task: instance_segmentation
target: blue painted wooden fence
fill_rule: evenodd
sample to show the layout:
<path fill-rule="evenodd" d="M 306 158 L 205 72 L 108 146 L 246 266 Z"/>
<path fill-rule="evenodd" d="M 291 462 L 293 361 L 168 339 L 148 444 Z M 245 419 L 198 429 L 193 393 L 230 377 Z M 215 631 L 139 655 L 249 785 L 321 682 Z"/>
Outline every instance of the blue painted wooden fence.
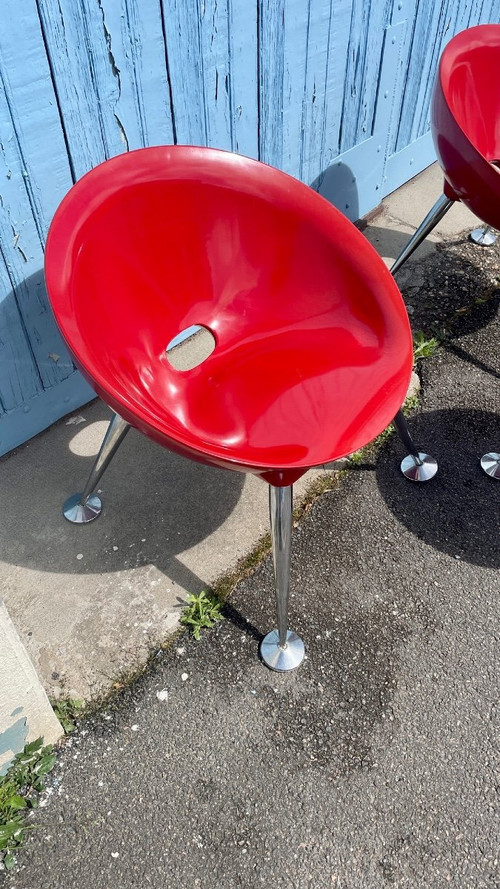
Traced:
<path fill-rule="evenodd" d="M 44 241 L 55 207 L 75 180 L 104 159 L 135 147 L 164 143 L 201 144 L 230 149 L 268 162 L 310 183 L 354 220 L 376 206 L 384 196 L 434 160 L 428 121 L 431 90 L 441 47 L 454 33 L 478 22 L 500 21 L 500 0 L 287 0 L 2 0 L 0 7 L 0 454 L 5 453 L 93 396 L 64 348 L 48 306 L 42 274 Z"/>

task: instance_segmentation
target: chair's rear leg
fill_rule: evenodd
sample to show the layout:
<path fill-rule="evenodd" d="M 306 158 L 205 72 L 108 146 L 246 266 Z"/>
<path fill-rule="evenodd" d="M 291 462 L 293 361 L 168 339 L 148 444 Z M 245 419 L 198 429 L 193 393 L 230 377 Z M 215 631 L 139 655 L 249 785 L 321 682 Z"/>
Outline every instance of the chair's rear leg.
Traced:
<path fill-rule="evenodd" d="M 455 201 L 442 194 L 422 222 L 394 262 L 390 270 L 393 275 L 400 269 L 402 265 L 435 227 Z"/>
<path fill-rule="evenodd" d="M 481 459 L 481 466 L 488 476 L 496 480 L 500 480 L 500 453 L 491 452 L 484 455 Z"/>
<path fill-rule="evenodd" d="M 438 468 L 437 461 L 432 457 L 424 453 L 419 452 L 413 442 L 403 413 L 399 411 L 394 420 L 395 427 L 405 447 L 409 450 L 409 454 L 401 463 L 401 470 L 404 476 L 410 480 L 420 482 L 427 481 L 434 477 Z M 441 195 L 394 262 L 390 270 L 393 275 L 397 272 L 408 258 L 417 248 L 443 217 L 454 202 L 444 194 Z"/>
<path fill-rule="evenodd" d="M 410 453 L 402 461 L 400 465 L 401 470 L 404 476 L 411 481 L 422 482 L 430 480 L 436 475 L 438 468 L 437 461 L 431 456 L 423 452 L 419 452 L 414 443 L 409 431 L 404 415 L 400 409 L 394 420 L 394 425 L 403 443 Z"/>
<path fill-rule="evenodd" d="M 102 504 L 100 498 L 94 492 L 100 479 L 131 426 L 117 414 L 114 414 L 102 443 L 98 454 L 85 486 L 83 492 L 74 494 L 64 503 L 63 512 L 66 519 L 73 523 L 87 523 L 98 517 L 102 509 Z"/>

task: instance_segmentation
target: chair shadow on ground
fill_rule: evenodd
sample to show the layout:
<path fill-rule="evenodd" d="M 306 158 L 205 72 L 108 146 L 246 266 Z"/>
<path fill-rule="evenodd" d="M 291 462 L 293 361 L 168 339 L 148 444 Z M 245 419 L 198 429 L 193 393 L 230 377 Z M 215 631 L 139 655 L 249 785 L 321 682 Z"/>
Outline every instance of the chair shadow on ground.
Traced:
<path fill-rule="evenodd" d="M 457 337 L 472 333 L 488 325 L 498 311 L 500 291 L 496 285 L 492 285 L 491 266 L 489 271 L 483 267 L 484 249 L 473 244 L 464 235 L 463 239 L 443 242 L 434 253 L 425 257 L 424 261 L 406 266 L 395 276 L 409 310 L 412 327 L 430 333 L 444 334 L 446 341 L 452 341 Z M 495 246 L 489 256 L 490 263 L 496 256 L 500 264 L 500 247 Z"/>
<path fill-rule="evenodd" d="M 130 431 L 100 481 L 103 505 L 102 515 L 87 525 L 72 525 L 62 516 L 62 505 L 67 496 L 82 489 L 95 457 L 94 453 L 82 455 L 88 439 L 99 443 L 111 415 L 106 405 L 98 400 L 78 410 L 88 422 L 75 425 L 70 418 L 65 418 L 0 464 L 3 478 L 0 494 L 3 523 L 0 557 L 3 561 L 32 570 L 73 574 L 94 574 L 121 571 L 153 565 L 185 589 L 198 593 L 206 584 L 206 579 L 190 571 L 175 557 L 214 533 L 231 514 L 240 498 L 244 482 L 243 473 L 215 469 L 181 458 L 150 441 L 135 430 Z"/>
<path fill-rule="evenodd" d="M 497 355 L 481 355 L 473 353 L 465 338 L 492 323 L 500 311 L 500 288 L 491 291 L 487 296 L 487 300 L 483 302 L 480 296 L 476 298 L 476 302 L 470 306 L 468 311 L 458 315 L 452 324 L 447 339 L 443 342 L 443 347 L 447 352 L 451 353 L 461 360 L 471 365 L 496 381 L 500 380 L 500 372 L 498 368 L 498 363 L 493 363 Z M 460 338 L 460 342 L 456 341 Z"/>
<path fill-rule="evenodd" d="M 379 489 L 390 510 L 407 529 L 427 544 L 454 557 L 475 565 L 493 568 L 500 568 L 500 550 L 495 543 L 500 523 L 500 501 L 495 487 L 498 483 L 487 477 L 480 467 L 479 458 L 499 441 L 500 431 L 498 415 L 487 411 L 450 409 L 433 411 L 411 417 L 412 434 L 418 443 L 427 443 L 428 448 L 439 461 L 439 473 L 430 482 L 419 485 L 407 481 L 396 469 L 397 462 L 401 457 L 401 446 L 395 437 L 378 455 L 375 470 Z"/>

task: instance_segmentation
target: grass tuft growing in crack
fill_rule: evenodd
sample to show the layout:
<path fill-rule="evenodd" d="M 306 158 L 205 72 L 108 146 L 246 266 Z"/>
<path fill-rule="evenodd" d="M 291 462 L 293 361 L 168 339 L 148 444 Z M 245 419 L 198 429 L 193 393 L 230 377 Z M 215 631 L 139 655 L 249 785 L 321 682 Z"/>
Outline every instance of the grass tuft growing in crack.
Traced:
<path fill-rule="evenodd" d="M 435 336 L 428 337 L 422 330 L 415 332 L 413 339 L 413 349 L 414 361 L 415 363 L 422 359 L 431 357 L 439 347 L 440 343 L 439 339 Z"/>
<path fill-rule="evenodd" d="M 53 768 L 56 758 L 51 745 L 44 746 L 42 737 L 24 746 L 23 751 L 17 754 L 5 775 L 0 778 L 0 862 L 7 871 L 15 865 L 15 853 L 24 840 L 26 831 L 35 825 L 26 825 L 26 815 L 38 806 L 38 795 L 45 789 L 44 778 Z"/>
<path fill-rule="evenodd" d="M 200 639 L 201 630 L 204 628 L 209 628 L 215 625 L 215 623 L 223 619 L 221 612 L 221 601 L 214 595 L 204 590 L 197 595 L 191 594 L 187 597 L 188 604 L 185 608 L 180 619 L 181 624 L 186 625 L 196 640 Z"/>
<path fill-rule="evenodd" d="M 66 735 L 75 730 L 77 718 L 83 715 L 85 704 L 83 701 L 71 698 L 65 699 L 51 699 L 51 704 L 56 716 L 61 724 Z"/>

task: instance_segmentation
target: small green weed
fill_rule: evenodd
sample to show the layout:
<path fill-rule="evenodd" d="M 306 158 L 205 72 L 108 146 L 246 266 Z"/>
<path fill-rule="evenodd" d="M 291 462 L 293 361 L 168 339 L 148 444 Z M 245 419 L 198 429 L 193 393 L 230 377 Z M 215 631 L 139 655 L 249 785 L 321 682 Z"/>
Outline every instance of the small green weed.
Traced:
<path fill-rule="evenodd" d="M 10 870 L 15 864 L 15 851 L 23 842 L 26 830 L 30 828 L 25 823 L 25 817 L 28 811 L 37 807 L 39 793 L 44 790 L 44 776 L 52 770 L 56 758 L 51 745 L 43 746 L 43 738 L 38 739 L 24 746 L 24 750 L 16 755 L 7 772 L 0 780 L 0 861 L 6 870 Z"/>
<path fill-rule="evenodd" d="M 198 595 L 188 594 L 188 604 L 185 608 L 181 617 L 180 622 L 188 627 L 195 639 L 199 641 L 201 629 L 211 627 L 218 621 L 222 619 L 221 608 L 221 604 L 217 598 L 203 590 Z"/>
<path fill-rule="evenodd" d="M 417 331 L 413 337 L 414 353 L 414 359 L 415 363 L 422 359 L 431 357 L 439 346 L 439 340 L 435 337 L 427 337 L 423 331 Z"/>
<path fill-rule="evenodd" d="M 84 708 L 84 702 L 76 699 L 69 698 L 67 699 L 52 699 L 51 704 L 56 716 L 61 724 L 65 734 L 71 733 L 75 728 L 76 719 L 81 716 Z"/>
<path fill-rule="evenodd" d="M 402 407 L 402 411 L 405 416 L 409 416 L 412 412 L 418 408 L 420 401 L 418 394 L 413 394 L 406 399 Z"/>

